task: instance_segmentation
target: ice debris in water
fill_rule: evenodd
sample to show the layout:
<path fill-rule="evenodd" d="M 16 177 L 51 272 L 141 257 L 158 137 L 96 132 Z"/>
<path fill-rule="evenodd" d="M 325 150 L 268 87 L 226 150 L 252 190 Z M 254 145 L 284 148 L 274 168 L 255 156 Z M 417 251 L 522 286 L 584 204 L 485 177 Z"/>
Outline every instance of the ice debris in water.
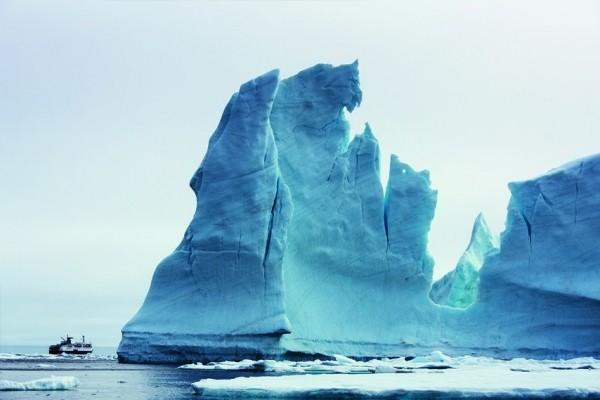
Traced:
<path fill-rule="evenodd" d="M 449 367 L 451 359 L 440 352 L 436 351 L 430 355 L 413 358 L 392 358 L 372 359 L 365 361 L 360 361 L 341 355 L 335 355 L 329 360 L 294 361 L 280 360 L 244 360 L 237 362 L 230 361 L 186 364 L 179 367 L 185 369 L 214 370 L 234 370 L 259 371 L 279 373 L 376 373 L 390 373 L 419 368 L 437 368 L 443 366 Z"/>
<path fill-rule="evenodd" d="M 281 360 L 252 360 L 212 362 L 206 364 L 198 363 L 186 364 L 178 367 L 184 369 L 211 370 L 259 371 L 283 374 L 330 373 L 391 373 L 433 369 L 468 368 L 482 366 L 486 368 L 492 366 L 508 370 L 515 369 L 530 371 L 556 369 L 554 370 L 600 369 L 600 360 L 593 358 L 578 358 L 566 360 L 534 360 L 519 358 L 508 360 L 503 360 L 486 357 L 465 356 L 451 357 L 439 351 L 434 351 L 429 354 L 412 357 L 385 358 L 362 361 L 339 355 L 334 355 L 332 360 L 293 361 Z"/>
<path fill-rule="evenodd" d="M 41 364 L 36 364 L 35 368 L 56 368 L 56 366 L 51 364 L 39 363 Z"/>

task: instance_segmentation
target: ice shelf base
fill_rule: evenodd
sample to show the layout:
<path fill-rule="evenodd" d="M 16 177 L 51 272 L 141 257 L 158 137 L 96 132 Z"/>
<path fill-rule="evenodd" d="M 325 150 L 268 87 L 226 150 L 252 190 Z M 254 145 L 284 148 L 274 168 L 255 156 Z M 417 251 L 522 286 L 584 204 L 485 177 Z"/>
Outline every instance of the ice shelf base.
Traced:
<path fill-rule="evenodd" d="M 279 344 L 280 340 L 280 335 L 201 335 L 167 334 L 128 332 L 123 338 L 117 352 L 119 362 L 134 363 L 180 363 L 200 361 L 204 362 L 218 360 L 235 360 L 252 359 L 256 360 L 268 358 L 279 359 L 283 357 L 283 350 Z"/>

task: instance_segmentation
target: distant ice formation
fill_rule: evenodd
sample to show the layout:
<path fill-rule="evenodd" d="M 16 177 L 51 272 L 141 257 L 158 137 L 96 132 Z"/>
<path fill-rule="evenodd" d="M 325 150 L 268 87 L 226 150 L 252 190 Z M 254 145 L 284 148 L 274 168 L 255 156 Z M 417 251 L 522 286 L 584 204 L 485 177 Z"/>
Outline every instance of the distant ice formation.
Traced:
<path fill-rule="evenodd" d="M 456 308 L 466 308 L 475 302 L 477 298 L 479 283 L 479 271 L 482 266 L 487 254 L 499 247 L 498 239 L 490 230 L 482 213 L 476 217 L 473 227 L 470 242 L 455 268 L 433 284 L 430 295 L 434 302 Z"/>
<path fill-rule="evenodd" d="M 369 125 L 352 139 L 345 112 L 350 112 L 362 102 L 357 63 L 335 67 L 321 63 L 282 81 L 275 70 L 246 83 L 233 95 L 209 143 L 207 154 L 190 182 L 197 198 L 197 209 L 179 247 L 157 266 L 146 300 L 136 315 L 125 325 L 118 355 L 124 362 L 174 362 L 298 357 L 309 358 L 318 353 L 366 357 L 400 356 L 442 350 L 450 354 L 473 353 L 488 355 L 550 357 L 600 354 L 600 246 L 600 156 L 580 160 L 530 181 L 511 184 L 512 197 L 500 250 L 481 217 L 476 220 L 470 244 L 453 272 L 432 288 L 433 260 L 427 249 L 428 234 L 437 202 L 437 192 L 431 188 L 428 171 L 416 171 L 393 155 L 386 189 L 381 185 L 379 145 Z"/>

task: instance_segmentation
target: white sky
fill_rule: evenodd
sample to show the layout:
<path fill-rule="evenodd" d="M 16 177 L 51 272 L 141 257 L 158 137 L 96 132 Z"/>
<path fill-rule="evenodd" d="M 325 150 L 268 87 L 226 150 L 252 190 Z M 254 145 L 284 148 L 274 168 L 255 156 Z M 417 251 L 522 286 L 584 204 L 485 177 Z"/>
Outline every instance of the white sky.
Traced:
<path fill-rule="evenodd" d="M 203 156 L 210 136 L 230 95 L 245 81 L 278 66 L 286 77 L 319 62 L 338 64 L 359 59 L 364 98 L 362 106 L 348 117 L 356 134 L 368 120 L 381 143 L 385 180 L 390 152 L 417 168 L 428 168 L 440 195 L 429 246 L 436 260 L 436 277 L 451 269 L 466 245 L 473 220 L 481 209 L 496 232 L 502 230 L 508 198 L 507 181 L 529 178 L 572 159 L 600 151 L 600 3 L 588 1 L 474 1 L 433 2 L 335 1 L 236 2 L 164 1 L 109 1 L 37 2 L 0 0 L 0 311 L 0 344 L 48 344 L 64 333 L 85 334 L 97 344 L 117 345 L 121 327 L 141 304 L 156 264 L 178 244 L 196 205 L 188 182 Z"/>

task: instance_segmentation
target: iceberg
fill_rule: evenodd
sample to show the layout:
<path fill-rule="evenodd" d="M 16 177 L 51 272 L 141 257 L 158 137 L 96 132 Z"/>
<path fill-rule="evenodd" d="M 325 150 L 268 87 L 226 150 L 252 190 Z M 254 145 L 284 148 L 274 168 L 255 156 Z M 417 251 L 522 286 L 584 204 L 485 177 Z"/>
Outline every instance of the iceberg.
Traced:
<path fill-rule="evenodd" d="M 566 357 L 600 354 L 600 343 L 597 339 L 600 331 L 600 223 L 600 154 L 571 162 L 534 179 L 508 184 L 511 192 L 505 231 L 501 235 L 500 251 L 489 254 L 480 271 L 479 299 L 454 321 L 454 330 L 466 332 L 462 336 L 457 334 L 451 345 L 462 347 L 494 349 L 495 354 L 506 356 L 525 355 L 539 357 Z"/>
<path fill-rule="evenodd" d="M 70 376 L 52 376 L 52 377 L 23 382 L 19 382 L 6 380 L 0 380 L 0 391 L 41 391 L 64 390 L 71 390 L 76 388 L 79 386 L 79 382 L 77 378 Z"/>
<path fill-rule="evenodd" d="M 477 217 L 474 223 L 469 244 L 455 268 L 433 284 L 430 295 L 433 301 L 439 304 L 457 308 L 466 308 L 475 302 L 478 294 L 479 280 L 479 273 L 487 254 L 499 248 L 499 243 L 497 237 L 491 232 L 483 215 L 480 213 Z"/>
<path fill-rule="evenodd" d="M 191 180 L 190 185 L 197 197 L 196 211 L 181 243 L 174 252 L 160 263 L 154 274 L 148 294 L 140 310 L 124 327 L 118 354 L 120 361 L 179 361 L 182 357 L 190 360 L 217 357 L 251 357 L 277 355 L 277 338 L 291 329 L 284 308 L 282 282 L 282 259 L 286 241 L 286 231 L 292 208 L 288 189 L 279 172 L 277 152 L 269 117 L 279 81 L 278 71 L 272 71 L 241 86 L 239 91 L 230 99 L 216 130 L 211 137 L 205 158 Z"/>
<path fill-rule="evenodd" d="M 281 173 L 289 187 L 294 205 L 294 213 L 289 222 L 284 264 L 285 277 L 284 281 L 286 310 L 293 331 L 281 339 L 287 351 L 312 353 L 341 354 L 356 356 L 388 355 L 391 348 L 398 349 L 412 343 L 427 342 L 432 335 L 427 321 L 436 320 L 436 310 L 426 297 L 431 284 L 433 261 L 427 250 L 427 236 L 437 201 L 437 192 L 430 187 L 429 172 L 417 172 L 395 156 L 391 157 L 389 178 L 386 190 L 381 185 L 379 144 L 368 124 L 362 133 L 350 140 L 350 130 L 345 115 L 360 104 L 363 95 L 359 87 L 358 66 L 357 62 L 337 67 L 317 65 L 281 82 L 272 110 L 271 121 L 278 150 Z"/>
<path fill-rule="evenodd" d="M 512 195 L 500 247 L 481 216 L 475 222 L 470 243 L 451 275 L 432 285 L 434 261 L 428 250 L 428 235 L 437 203 L 437 191 L 432 187 L 428 170 L 417 171 L 392 154 L 387 185 L 381 184 L 379 144 L 370 125 L 352 138 L 345 114 L 354 110 L 362 101 L 357 62 L 338 66 L 319 64 L 281 81 L 274 70 L 244 84 L 227 104 L 204 158 L 189 183 L 197 198 L 197 208 L 178 248 L 158 265 L 142 307 L 124 327 L 118 354 L 120 362 L 194 362 L 320 358 L 320 354 L 361 358 L 417 356 L 440 350 L 450 355 L 475 354 L 488 356 L 552 358 L 600 355 L 600 307 L 600 155 L 576 161 L 534 179 L 509 185 Z"/>

